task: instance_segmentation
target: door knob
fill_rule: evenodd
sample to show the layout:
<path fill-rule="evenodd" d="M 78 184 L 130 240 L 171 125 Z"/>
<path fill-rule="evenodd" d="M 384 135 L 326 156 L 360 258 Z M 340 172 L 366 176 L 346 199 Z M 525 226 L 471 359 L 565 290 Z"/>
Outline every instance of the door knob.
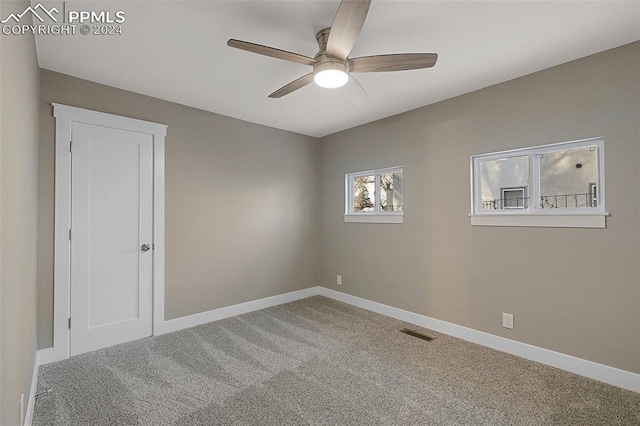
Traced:
<path fill-rule="evenodd" d="M 150 248 L 151 247 L 147 244 L 143 244 L 141 247 L 141 250 L 144 252 L 148 251 Z"/>

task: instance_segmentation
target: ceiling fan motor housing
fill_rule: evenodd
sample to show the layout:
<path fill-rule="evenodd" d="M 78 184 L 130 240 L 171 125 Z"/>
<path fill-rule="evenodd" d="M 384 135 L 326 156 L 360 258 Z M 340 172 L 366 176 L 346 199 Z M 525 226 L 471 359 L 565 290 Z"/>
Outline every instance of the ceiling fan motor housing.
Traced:
<path fill-rule="evenodd" d="M 319 47 L 319 51 L 314 58 L 317 62 L 313 67 L 314 80 L 319 86 L 327 88 L 333 88 L 340 87 L 348 82 L 349 66 L 347 60 L 342 60 L 326 54 L 326 49 L 330 28 L 326 28 L 317 32 L 316 37 Z"/>
<path fill-rule="evenodd" d="M 336 70 L 341 71 L 345 73 L 349 73 L 349 68 L 346 63 L 336 59 L 331 58 L 325 55 L 321 55 L 318 59 L 319 62 L 314 66 L 314 75 L 322 71 L 329 70 Z"/>
<path fill-rule="evenodd" d="M 329 27 L 328 27 L 321 30 L 316 33 L 316 39 L 320 50 L 317 56 L 322 54 L 326 51 L 326 47 L 328 40 L 331 28 Z"/>
<path fill-rule="evenodd" d="M 326 52 L 326 48 L 331 28 L 325 28 L 316 33 L 316 37 L 319 47 L 319 51 L 314 58 L 318 63 L 314 65 L 314 74 L 326 70 L 336 70 L 348 73 L 349 69 L 347 61 L 327 55 Z"/>

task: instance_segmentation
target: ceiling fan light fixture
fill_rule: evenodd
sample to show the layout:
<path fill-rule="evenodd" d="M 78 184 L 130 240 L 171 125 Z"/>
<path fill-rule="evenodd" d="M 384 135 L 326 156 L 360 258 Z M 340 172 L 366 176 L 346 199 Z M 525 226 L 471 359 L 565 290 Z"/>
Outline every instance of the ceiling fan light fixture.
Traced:
<path fill-rule="evenodd" d="M 343 62 L 323 62 L 314 67 L 314 82 L 319 86 L 325 88 L 338 88 L 344 86 L 349 81 L 348 68 Z"/>
<path fill-rule="evenodd" d="M 338 88 L 344 86 L 348 82 L 349 78 L 348 74 L 346 72 L 338 70 L 326 70 L 318 72 L 314 76 L 314 82 L 319 86 L 325 88 Z"/>

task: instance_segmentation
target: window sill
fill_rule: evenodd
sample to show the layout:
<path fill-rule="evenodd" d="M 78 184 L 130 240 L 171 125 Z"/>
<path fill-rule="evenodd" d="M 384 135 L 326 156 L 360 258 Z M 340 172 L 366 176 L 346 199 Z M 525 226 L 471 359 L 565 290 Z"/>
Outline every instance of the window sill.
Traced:
<path fill-rule="evenodd" d="M 525 227 L 551 227 L 574 228 L 606 228 L 606 217 L 609 213 L 575 214 L 550 214 L 470 214 L 470 221 L 472 226 L 490 226 Z"/>
<path fill-rule="evenodd" d="M 404 215 L 400 214 L 386 214 L 388 215 L 380 214 L 344 214 L 344 221 L 347 223 L 383 223 L 398 224 L 402 224 L 403 222 Z"/>

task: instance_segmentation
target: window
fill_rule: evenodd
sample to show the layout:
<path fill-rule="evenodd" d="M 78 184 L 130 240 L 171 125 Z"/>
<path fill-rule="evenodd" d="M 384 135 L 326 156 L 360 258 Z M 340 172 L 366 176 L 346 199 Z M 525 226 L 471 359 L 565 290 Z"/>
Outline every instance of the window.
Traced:
<path fill-rule="evenodd" d="M 471 225 L 518 226 L 599 227 L 605 227 L 604 190 L 604 142 L 602 138 L 584 140 L 473 156 L 471 160 L 472 202 Z"/>
<path fill-rule="evenodd" d="M 526 198 L 526 187 L 521 187 L 517 188 L 501 188 L 501 198 L 497 208 L 512 209 L 522 209 L 528 207 L 528 198 Z"/>
<path fill-rule="evenodd" d="M 345 179 L 346 183 L 346 201 L 345 222 L 401 223 L 403 222 L 403 170 L 401 166 L 392 168 L 353 173 L 347 174 Z"/>

